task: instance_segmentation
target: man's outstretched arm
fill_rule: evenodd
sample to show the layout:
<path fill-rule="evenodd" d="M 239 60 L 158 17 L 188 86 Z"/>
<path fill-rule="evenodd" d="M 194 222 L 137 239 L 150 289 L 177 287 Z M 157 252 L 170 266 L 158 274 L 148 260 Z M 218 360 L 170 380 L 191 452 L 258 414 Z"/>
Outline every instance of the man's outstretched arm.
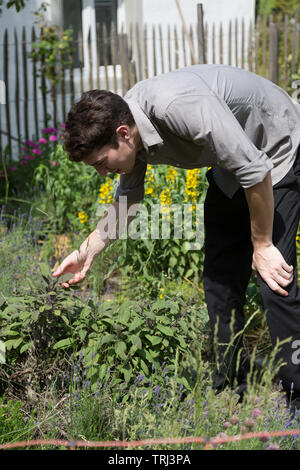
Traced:
<path fill-rule="evenodd" d="M 123 207 L 123 210 L 119 211 L 119 203 L 118 200 L 110 205 L 106 213 L 100 221 L 97 227 L 82 244 L 79 249 L 74 251 L 68 256 L 64 260 L 56 270 L 52 274 L 55 278 L 65 274 L 71 273 L 75 275 L 68 281 L 61 284 L 64 288 L 82 281 L 91 267 L 95 257 L 101 253 L 109 244 L 113 239 L 118 239 L 120 234 L 130 223 L 134 218 L 136 214 L 138 205 L 133 211 L 133 215 L 127 216 L 128 209 L 134 204 L 139 204 L 136 202 L 122 203 Z M 123 213 L 123 220 L 119 221 L 119 212 Z"/>
<path fill-rule="evenodd" d="M 288 296 L 288 292 L 282 289 L 292 282 L 293 278 L 293 266 L 289 266 L 278 249 L 273 245 L 272 240 L 274 209 L 274 202 L 271 175 L 270 171 L 265 179 L 261 182 L 249 188 L 244 188 L 245 193 L 249 208 L 251 225 L 251 235 L 254 252 L 253 253 L 253 259 L 252 268 L 258 271 L 263 279 L 273 291 L 284 296 Z"/>

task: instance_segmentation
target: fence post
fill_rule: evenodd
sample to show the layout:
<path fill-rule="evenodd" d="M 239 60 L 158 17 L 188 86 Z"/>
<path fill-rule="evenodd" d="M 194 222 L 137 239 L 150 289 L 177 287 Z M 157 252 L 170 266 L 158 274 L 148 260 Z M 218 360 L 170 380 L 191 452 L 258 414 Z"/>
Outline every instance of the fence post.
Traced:
<path fill-rule="evenodd" d="M 129 57 L 128 38 L 127 34 L 123 33 L 121 33 L 119 37 L 120 51 L 120 60 L 122 75 L 122 95 L 124 96 L 129 89 Z"/>
<path fill-rule="evenodd" d="M 270 39 L 269 60 L 269 79 L 275 83 L 278 84 L 278 27 L 277 23 L 271 22 L 270 25 Z"/>
<path fill-rule="evenodd" d="M 8 139 L 10 163 L 11 163 L 12 159 L 11 135 L 11 125 L 9 99 L 9 51 L 8 44 L 9 42 L 8 31 L 6 28 L 4 35 L 4 69 L 4 73 L 5 93 L 6 93 L 5 97 L 6 107 L 5 106 L 6 114 L 6 124 Z"/>
<path fill-rule="evenodd" d="M 197 25 L 198 41 L 198 60 L 200 64 L 205 64 L 206 62 L 205 45 L 204 24 L 204 20 L 203 5 L 204 4 L 201 3 L 197 4 L 197 15 L 198 21 Z"/>

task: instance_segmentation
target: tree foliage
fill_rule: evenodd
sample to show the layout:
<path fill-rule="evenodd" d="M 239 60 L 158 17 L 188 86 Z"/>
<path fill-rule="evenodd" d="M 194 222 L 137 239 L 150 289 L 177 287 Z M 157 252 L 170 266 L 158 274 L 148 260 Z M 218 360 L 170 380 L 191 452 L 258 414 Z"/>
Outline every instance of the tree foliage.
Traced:
<path fill-rule="evenodd" d="M 300 4 L 299 0 L 257 0 L 257 11 L 259 16 L 268 15 L 272 13 L 279 14 L 284 14 L 293 15 L 300 12 Z"/>
<path fill-rule="evenodd" d="M 14 7 L 16 10 L 18 12 L 24 8 L 25 6 L 26 0 L 12 0 L 8 1 L 0 0 L 0 14 L 2 13 L 2 9 L 3 5 L 5 5 L 7 9 Z"/>

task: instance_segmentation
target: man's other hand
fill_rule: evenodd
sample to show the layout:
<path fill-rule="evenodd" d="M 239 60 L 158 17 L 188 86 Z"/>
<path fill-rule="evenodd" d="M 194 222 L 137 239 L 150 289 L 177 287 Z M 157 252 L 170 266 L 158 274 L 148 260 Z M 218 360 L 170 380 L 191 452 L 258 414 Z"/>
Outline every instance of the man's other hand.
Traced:
<path fill-rule="evenodd" d="M 253 255 L 252 269 L 258 271 L 262 278 L 274 292 L 284 296 L 288 296 L 288 292 L 283 289 L 291 283 L 293 279 L 293 267 L 287 264 L 279 250 L 272 244 L 268 246 L 255 247 Z"/>

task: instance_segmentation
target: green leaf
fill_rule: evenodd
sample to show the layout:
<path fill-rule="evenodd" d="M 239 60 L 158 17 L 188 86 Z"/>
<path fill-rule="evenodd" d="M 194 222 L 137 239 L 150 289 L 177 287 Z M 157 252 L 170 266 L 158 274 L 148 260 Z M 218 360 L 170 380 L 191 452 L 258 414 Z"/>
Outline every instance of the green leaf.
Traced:
<path fill-rule="evenodd" d="M 140 359 L 140 361 L 141 367 L 143 371 L 146 375 L 147 377 L 149 374 L 149 370 L 147 364 L 142 360 L 144 359 Z"/>
<path fill-rule="evenodd" d="M 189 333 L 188 332 L 188 328 L 186 322 L 182 319 L 180 319 L 179 322 L 178 322 L 185 334 Z"/>
<path fill-rule="evenodd" d="M 1 334 L 4 336 L 8 335 L 9 336 L 15 336 L 19 335 L 19 332 L 12 330 L 7 330 L 5 329 L 1 331 Z"/>
<path fill-rule="evenodd" d="M 131 315 L 131 313 L 129 309 L 128 309 L 124 311 L 119 315 L 119 320 L 122 324 L 127 325 Z"/>
<path fill-rule="evenodd" d="M 187 345 L 184 339 L 182 339 L 184 338 L 180 336 L 179 335 L 178 340 L 180 344 L 183 348 L 187 348 Z"/>
<path fill-rule="evenodd" d="M 11 340 L 7 340 L 5 343 L 7 350 L 16 349 L 23 341 L 22 337 L 17 339 Z"/>
<path fill-rule="evenodd" d="M 58 349 L 70 347 L 73 343 L 73 339 L 71 338 L 66 338 L 59 341 L 53 345 L 53 349 Z"/>
<path fill-rule="evenodd" d="M 135 335 L 131 335 L 130 338 L 131 341 L 133 345 L 134 345 L 139 349 L 143 348 L 142 347 L 142 343 L 141 339 L 137 336 Z"/>
<path fill-rule="evenodd" d="M 170 327 L 159 324 L 157 324 L 157 329 L 163 333 L 164 334 L 168 336 L 174 336 L 174 332 L 173 331 Z"/>
<path fill-rule="evenodd" d="M 124 377 L 126 382 L 129 382 L 133 374 L 132 368 L 128 365 L 126 368 L 122 368 L 121 371 L 122 373 L 123 371 Z"/>
<path fill-rule="evenodd" d="M 150 341 L 152 345 L 156 345 L 160 343 L 162 341 L 162 337 L 160 337 L 158 336 L 145 334 L 145 337 Z"/>
<path fill-rule="evenodd" d="M 115 351 L 118 356 L 122 359 L 126 360 L 127 358 L 126 353 L 125 355 L 126 349 L 126 344 L 122 341 L 120 341 L 115 344 Z"/>
<path fill-rule="evenodd" d="M 41 264 L 40 262 L 40 269 L 43 276 L 47 277 L 51 275 L 51 271 L 50 266 L 46 263 L 42 262 Z"/>
<path fill-rule="evenodd" d="M 188 380 L 184 377 L 181 377 L 177 378 L 177 381 L 183 385 L 186 389 L 191 390 L 191 388 L 187 381 Z"/>
<path fill-rule="evenodd" d="M 106 344 L 112 342 L 116 339 L 116 335 L 112 334 L 106 334 L 106 335 L 102 337 L 100 341 L 100 345 Z"/>
<path fill-rule="evenodd" d="M 144 322 L 141 318 L 138 318 L 134 319 L 134 320 L 129 327 L 129 331 L 132 331 L 140 327 Z"/>
<path fill-rule="evenodd" d="M 19 316 L 20 319 L 23 320 L 27 319 L 27 318 L 31 317 L 31 312 L 22 312 Z"/>
<path fill-rule="evenodd" d="M 162 309 L 166 307 L 166 301 L 161 299 L 162 300 L 157 300 L 157 301 L 153 303 L 151 310 L 152 311 L 158 310 Z"/>
<path fill-rule="evenodd" d="M 87 334 L 87 331 L 85 330 L 80 330 L 79 332 L 79 336 L 81 341 L 85 341 L 84 340 Z"/>
<path fill-rule="evenodd" d="M 102 364 L 100 367 L 99 372 L 99 378 L 101 381 L 104 377 L 107 370 L 107 366 L 106 364 Z"/>
<path fill-rule="evenodd" d="M 186 272 L 185 277 L 188 278 L 193 275 L 194 271 L 193 269 L 190 269 Z"/>
<path fill-rule="evenodd" d="M 20 352 L 21 354 L 25 352 L 29 349 L 32 344 L 32 342 L 28 343 L 27 343 L 23 345 L 20 349 Z"/>

